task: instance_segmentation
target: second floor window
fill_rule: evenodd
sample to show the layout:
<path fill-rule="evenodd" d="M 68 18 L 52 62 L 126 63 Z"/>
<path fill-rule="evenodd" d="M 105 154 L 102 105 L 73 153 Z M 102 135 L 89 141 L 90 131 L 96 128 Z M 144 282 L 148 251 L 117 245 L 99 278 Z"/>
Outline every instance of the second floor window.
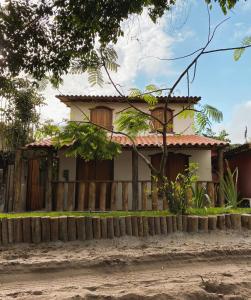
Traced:
<path fill-rule="evenodd" d="M 100 107 L 102 106 L 91 109 L 91 115 L 90 113 L 91 122 L 93 122 L 93 123 L 104 127 L 110 130 L 112 130 L 112 121 L 113 123 L 112 116 L 112 111 L 110 108 L 106 107 Z"/>
<path fill-rule="evenodd" d="M 155 108 L 155 109 L 151 111 L 151 115 L 157 118 L 163 122 L 164 122 L 164 108 L 160 107 L 159 108 Z M 173 131 L 173 122 L 172 118 L 173 114 L 172 110 L 167 110 L 167 120 L 170 120 L 167 127 L 167 133 L 172 133 Z M 154 119 L 152 119 L 152 127 L 153 131 L 159 130 L 162 131 L 163 127 L 161 124 L 161 123 Z"/>

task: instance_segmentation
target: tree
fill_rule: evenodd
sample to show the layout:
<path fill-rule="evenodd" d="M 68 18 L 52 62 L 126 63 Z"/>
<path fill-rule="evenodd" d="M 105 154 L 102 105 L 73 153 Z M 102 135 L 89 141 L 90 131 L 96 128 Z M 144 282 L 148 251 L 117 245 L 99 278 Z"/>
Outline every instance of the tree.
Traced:
<path fill-rule="evenodd" d="M 40 1 L 26 0 L 8 0 L 0 6 L 0 76 L 17 76 L 22 73 L 30 75 L 37 80 L 44 78 L 49 77 L 52 83 L 59 84 L 63 74 L 67 74 L 74 66 L 77 63 L 81 62 L 82 71 L 91 70 L 102 62 L 99 54 L 98 49 L 105 50 L 110 43 L 116 44 L 118 37 L 123 35 L 123 31 L 121 25 L 122 21 L 127 19 L 132 15 L 140 15 L 145 8 L 152 19 L 153 23 L 176 4 L 175 0 L 168 1 L 164 0 L 125 0 L 121 1 L 111 0 L 104 1 L 102 0 L 44 0 Z M 215 3 L 219 4 L 225 14 L 239 1 L 237 0 L 205 0 L 205 2 L 211 5 Z"/>
<path fill-rule="evenodd" d="M 39 117 L 38 107 L 44 103 L 44 99 L 32 82 L 24 78 L 16 78 L 16 79 L 5 81 L 4 87 L 0 91 L 1 102 L 0 123 L 1 128 L 0 133 L 1 145 L 2 151 L 12 151 L 27 144 L 33 140 L 33 135 L 38 125 Z"/>
<path fill-rule="evenodd" d="M 229 137 L 229 133 L 224 129 L 222 130 L 217 134 L 214 132 L 213 132 L 211 128 L 206 128 L 205 132 L 202 133 L 204 136 L 216 139 L 230 143 L 231 143 L 231 141 Z"/>

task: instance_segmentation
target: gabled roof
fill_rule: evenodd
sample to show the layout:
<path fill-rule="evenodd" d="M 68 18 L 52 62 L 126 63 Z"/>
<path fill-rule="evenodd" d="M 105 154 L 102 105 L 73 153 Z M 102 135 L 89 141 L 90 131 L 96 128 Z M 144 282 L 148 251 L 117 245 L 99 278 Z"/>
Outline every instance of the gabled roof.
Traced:
<path fill-rule="evenodd" d="M 173 148 L 177 147 L 178 148 L 182 147 L 191 148 L 215 148 L 224 147 L 228 145 L 228 143 L 218 140 L 202 136 L 194 135 L 171 135 L 167 137 L 167 143 L 168 147 Z M 162 145 L 162 135 L 150 134 L 143 136 L 139 136 L 135 138 L 135 146 L 143 148 L 160 148 Z M 30 148 L 53 148 L 53 146 L 50 139 L 47 138 L 40 141 L 29 144 L 25 147 Z M 127 137 L 123 135 L 113 135 L 112 138 L 113 141 L 118 143 L 124 147 L 132 147 L 132 141 Z"/>
<path fill-rule="evenodd" d="M 113 102 L 118 103 L 126 103 L 130 102 L 137 103 L 145 103 L 145 101 L 140 98 L 133 98 L 126 96 L 125 97 L 119 96 L 107 96 L 97 95 L 93 96 L 89 95 L 56 95 L 56 96 L 60 101 L 69 106 L 70 103 L 75 102 L 84 102 L 105 103 L 109 103 Z M 169 99 L 169 103 L 184 104 L 195 104 L 199 102 L 201 98 L 202 97 L 195 97 L 189 96 L 191 97 L 181 96 L 173 96 Z M 157 97 L 159 101 L 159 103 L 163 103 L 167 100 L 167 96 L 159 96 L 161 97 Z"/>

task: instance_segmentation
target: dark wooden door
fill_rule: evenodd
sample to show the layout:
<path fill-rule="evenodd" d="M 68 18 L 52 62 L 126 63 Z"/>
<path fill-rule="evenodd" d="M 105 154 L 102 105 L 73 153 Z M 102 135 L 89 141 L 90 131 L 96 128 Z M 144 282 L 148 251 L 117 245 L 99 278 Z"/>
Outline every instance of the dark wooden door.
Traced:
<path fill-rule="evenodd" d="M 189 163 L 189 156 L 187 155 L 182 154 L 178 153 L 168 153 L 168 156 L 166 166 L 166 175 L 168 179 L 174 181 L 179 173 L 183 174 L 186 168 L 188 167 Z M 156 154 L 151 157 L 151 161 L 154 167 L 158 169 L 159 169 L 161 160 L 161 154 Z"/>
<path fill-rule="evenodd" d="M 113 160 L 93 161 L 84 161 L 83 159 L 79 158 L 77 160 L 77 172 L 76 176 L 77 180 L 88 181 L 112 181 L 113 179 L 113 171 L 114 167 Z M 106 208 L 110 208 L 111 199 L 111 183 L 107 183 L 106 200 Z M 99 201 L 100 187 L 100 183 L 96 183 L 96 209 L 99 209 Z M 88 199 L 89 186 L 88 182 L 86 185 L 85 194 L 85 199 Z M 87 209 L 88 204 L 86 200 L 85 203 L 85 208 Z"/>
<path fill-rule="evenodd" d="M 40 167 L 41 163 L 41 159 L 30 159 L 28 162 L 28 170 L 27 191 L 27 199 L 26 206 L 28 211 L 32 211 L 41 210 L 45 208 L 45 177 L 43 173 L 42 175 L 42 170 Z"/>

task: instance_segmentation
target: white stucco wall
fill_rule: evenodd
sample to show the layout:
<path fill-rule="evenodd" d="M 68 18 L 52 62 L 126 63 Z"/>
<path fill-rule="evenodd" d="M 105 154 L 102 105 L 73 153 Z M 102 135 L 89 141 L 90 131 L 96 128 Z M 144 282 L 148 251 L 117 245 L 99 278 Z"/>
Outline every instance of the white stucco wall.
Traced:
<path fill-rule="evenodd" d="M 119 112 L 128 107 L 128 104 L 124 103 L 96 103 L 88 102 L 90 103 L 75 102 L 68 105 L 71 105 L 70 116 L 70 120 L 75 121 L 82 121 L 85 115 L 89 118 L 90 116 L 90 109 L 94 108 L 97 106 L 105 106 L 113 109 L 113 123 L 117 119 Z M 173 119 L 173 127 L 174 133 L 179 134 L 194 134 L 193 120 L 189 115 L 186 119 L 178 116 Z M 177 114 L 183 108 L 183 104 L 170 104 L 168 108 L 172 109 L 174 114 Z M 149 113 L 147 104 L 139 103 L 134 105 L 136 105 L 144 111 Z"/>
<path fill-rule="evenodd" d="M 76 180 L 76 159 L 72 157 L 70 158 L 65 156 L 65 152 L 64 150 L 60 150 L 58 151 L 59 163 L 59 181 L 64 181 L 63 172 L 64 170 L 68 170 L 69 172 L 69 180 L 72 181 Z"/>

